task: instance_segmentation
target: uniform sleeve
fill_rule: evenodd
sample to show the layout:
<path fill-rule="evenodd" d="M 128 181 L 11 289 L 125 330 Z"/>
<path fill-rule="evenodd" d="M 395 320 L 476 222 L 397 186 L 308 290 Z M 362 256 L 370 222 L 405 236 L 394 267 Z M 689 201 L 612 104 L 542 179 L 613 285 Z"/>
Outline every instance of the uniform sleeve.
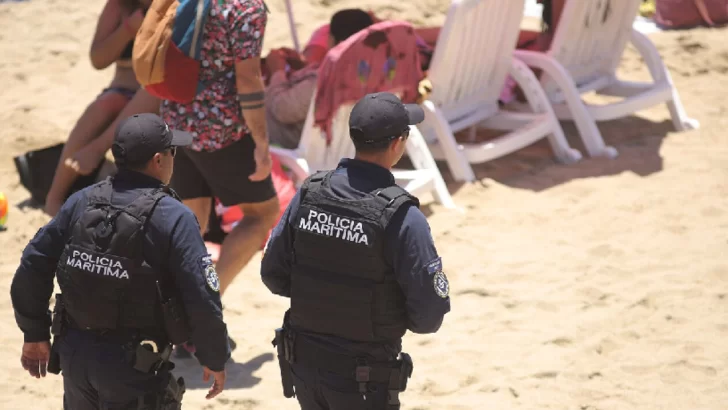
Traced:
<path fill-rule="evenodd" d="M 292 227 L 298 210 L 300 199 L 300 189 L 289 204 L 284 214 L 274 228 L 265 247 L 263 258 L 261 264 L 261 278 L 263 282 L 268 288 L 274 294 L 286 297 L 290 297 L 290 280 L 293 249 L 292 251 L 293 231 Z"/>
<path fill-rule="evenodd" d="M 443 270 L 441 259 L 437 253 L 426 218 L 416 207 L 410 206 L 405 210 L 401 210 L 395 215 L 388 228 L 387 247 L 392 253 L 389 255 L 397 280 L 401 287 L 405 296 L 410 331 L 421 334 L 434 333 L 439 330 L 445 314 L 450 311 L 449 284 Z"/>
<path fill-rule="evenodd" d="M 230 31 L 228 37 L 231 43 L 235 59 L 239 61 L 257 57 L 260 57 L 267 23 L 267 11 L 263 0 L 256 0 L 242 1 L 231 2 L 231 7 L 229 19 L 231 19 Z"/>
<path fill-rule="evenodd" d="M 20 264 L 13 278 L 11 286 L 11 297 L 17 324 L 23 333 L 25 342 L 36 342 L 50 340 L 51 314 L 49 310 L 49 301 L 54 288 L 54 280 L 56 268 L 65 245 L 76 206 L 85 195 L 81 191 L 73 194 L 64 204 L 57 215 L 47 224 L 39 230 L 23 251 Z"/>
<path fill-rule="evenodd" d="M 214 371 L 222 371 L 230 355 L 226 325 L 223 320 L 221 300 L 219 292 L 219 281 L 199 230 L 199 225 L 193 213 L 178 203 L 174 203 L 175 211 L 159 214 L 166 220 L 157 222 L 158 225 L 175 221 L 170 234 L 168 268 L 174 275 L 178 292 L 187 314 L 192 333 L 191 340 L 196 348 L 196 355 L 200 363 Z M 169 217 L 177 213 L 177 218 Z"/>

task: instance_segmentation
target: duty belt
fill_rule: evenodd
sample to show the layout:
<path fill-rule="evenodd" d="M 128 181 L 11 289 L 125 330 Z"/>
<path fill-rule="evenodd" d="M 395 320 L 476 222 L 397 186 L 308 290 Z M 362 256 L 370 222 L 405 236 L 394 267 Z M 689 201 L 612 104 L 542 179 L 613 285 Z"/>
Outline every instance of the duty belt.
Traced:
<path fill-rule="evenodd" d="M 362 358 L 356 358 L 331 352 L 301 338 L 297 338 L 293 350 L 293 363 L 308 367 L 316 368 L 335 373 L 347 378 L 356 379 L 357 375 L 364 376 L 365 370 L 356 368 L 365 367 L 370 367 L 367 381 L 381 383 L 389 383 L 390 377 L 394 370 L 398 370 L 398 362 L 394 361 L 384 362 L 379 362 L 367 361 Z"/>
<path fill-rule="evenodd" d="M 76 325 L 72 319 L 68 321 L 69 328 L 94 335 L 97 340 L 127 346 L 135 369 L 145 373 L 153 373 L 159 370 L 164 363 L 168 362 L 171 355 L 172 349 L 171 344 L 162 342 L 151 338 L 144 337 L 139 331 L 132 329 L 83 329 Z"/>
<path fill-rule="evenodd" d="M 335 353 L 310 342 L 303 338 L 296 337 L 295 332 L 286 328 L 285 333 L 292 332 L 284 338 L 287 345 L 284 348 L 286 360 L 290 363 L 295 363 L 307 367 L 328 371 L 356 381 L 358 385 L 359 392 L 364 395 L 368 392 L 368 383 L 373 382 L 387 385 L 389 396 L 388 409 L 400 409 L 399 393 L 406 390 L 407 382 L 413 371 L 413 364 L 410 356 L 405 353 L 400 353 L 400 359 L 382 362 L 369 360 L 362 357 L 354 357 Z"/>

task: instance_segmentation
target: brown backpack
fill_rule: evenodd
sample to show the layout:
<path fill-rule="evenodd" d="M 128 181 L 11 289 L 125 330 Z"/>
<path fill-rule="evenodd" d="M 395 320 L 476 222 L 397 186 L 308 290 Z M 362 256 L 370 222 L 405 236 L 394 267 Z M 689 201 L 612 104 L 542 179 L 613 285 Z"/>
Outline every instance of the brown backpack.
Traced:
<path fill-rule="evenodd" d="M 703 25 L 714 26 L 728 23 L 728 0 L 656 0 L 655 7 L 656 12 L 654 19 L 656 23 L 659 27 L 667 29 L 688 28 Z"/>
<path fill-rule="evenodd" d="M 200 82 L 200 53 L 203 30 L 212 0 L 154 0 L 146 14 L 135 40 L 132 56 L 132 63 L 138 82 L 151 94 L 159 98 L 184 103 L 190 103 L 195 96 L 210 84 Z M 214 80 L 227 73 L 223 73 L 212 79 Z"/>

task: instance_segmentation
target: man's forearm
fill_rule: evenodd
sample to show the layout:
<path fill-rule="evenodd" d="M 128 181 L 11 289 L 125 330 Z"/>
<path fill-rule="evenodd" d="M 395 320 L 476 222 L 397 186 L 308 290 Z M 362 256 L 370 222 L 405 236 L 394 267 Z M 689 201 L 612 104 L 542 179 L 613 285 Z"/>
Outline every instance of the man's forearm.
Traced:
<path fill-rule="evenodd" d="M 242 115 L 256 145 L 256 147 L 264 146 L 268 146 L 268 138 L 266 128 L 265 105 L 265 94 L 263 81 L 260 77 L 256 77 L 243 81 L 238 80 L 238 98 Z"/>

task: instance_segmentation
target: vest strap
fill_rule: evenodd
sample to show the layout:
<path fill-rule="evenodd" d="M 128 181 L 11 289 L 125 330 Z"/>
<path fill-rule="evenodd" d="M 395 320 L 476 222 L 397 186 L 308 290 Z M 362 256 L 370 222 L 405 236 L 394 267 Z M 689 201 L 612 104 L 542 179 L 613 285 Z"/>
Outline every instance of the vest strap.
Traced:
<path fill-rule="evenodd" d="M 124 208 L 124 211 L 138 220 L 144 225 L 148 216 L 152 214 L 159 201 L 167 195 L 167 193 L 160 189 L 153 189 L 155 190 L 145 192 Z"/>
<path fill-rule="evenodd" d="M 318 171 L 310 176 L 304 183 L 301 188 L 301 202 L 303 202 L 304 197 L 307 192 L 317 192 L 320 190 L 324 183 L 328 181 L 333 171 Z"/>
<path fill-rule="evenodd" d="M 387 206 L 391 206 L 396 204 L 400 205 L 405 202 L 411 202 L 419 207 L 419 200 L 404 189 L 397 185 L 393 185 L 378 191 L 375 195 L 382 198 L 387 201 Z"/>
<path fill-rule="evenodd" d="M 419 200 L 404 189 L 397 185 L 393 185 L 378 191 L 373 195 L 377 198 L 384 204 L 380 219 L 381 226 L 387 226 L 392 218 L 400 207 L 410 203 L 419 208 Z"/>
<path fill-rule="evenodd" d="M 111 198 L 113 191 L 111 177 L 107 177 L 105 180 L 97 184 L 93 189 L 90 194 L 88 198 L 88 203 L 96 205 L 111 205 Z"/>

